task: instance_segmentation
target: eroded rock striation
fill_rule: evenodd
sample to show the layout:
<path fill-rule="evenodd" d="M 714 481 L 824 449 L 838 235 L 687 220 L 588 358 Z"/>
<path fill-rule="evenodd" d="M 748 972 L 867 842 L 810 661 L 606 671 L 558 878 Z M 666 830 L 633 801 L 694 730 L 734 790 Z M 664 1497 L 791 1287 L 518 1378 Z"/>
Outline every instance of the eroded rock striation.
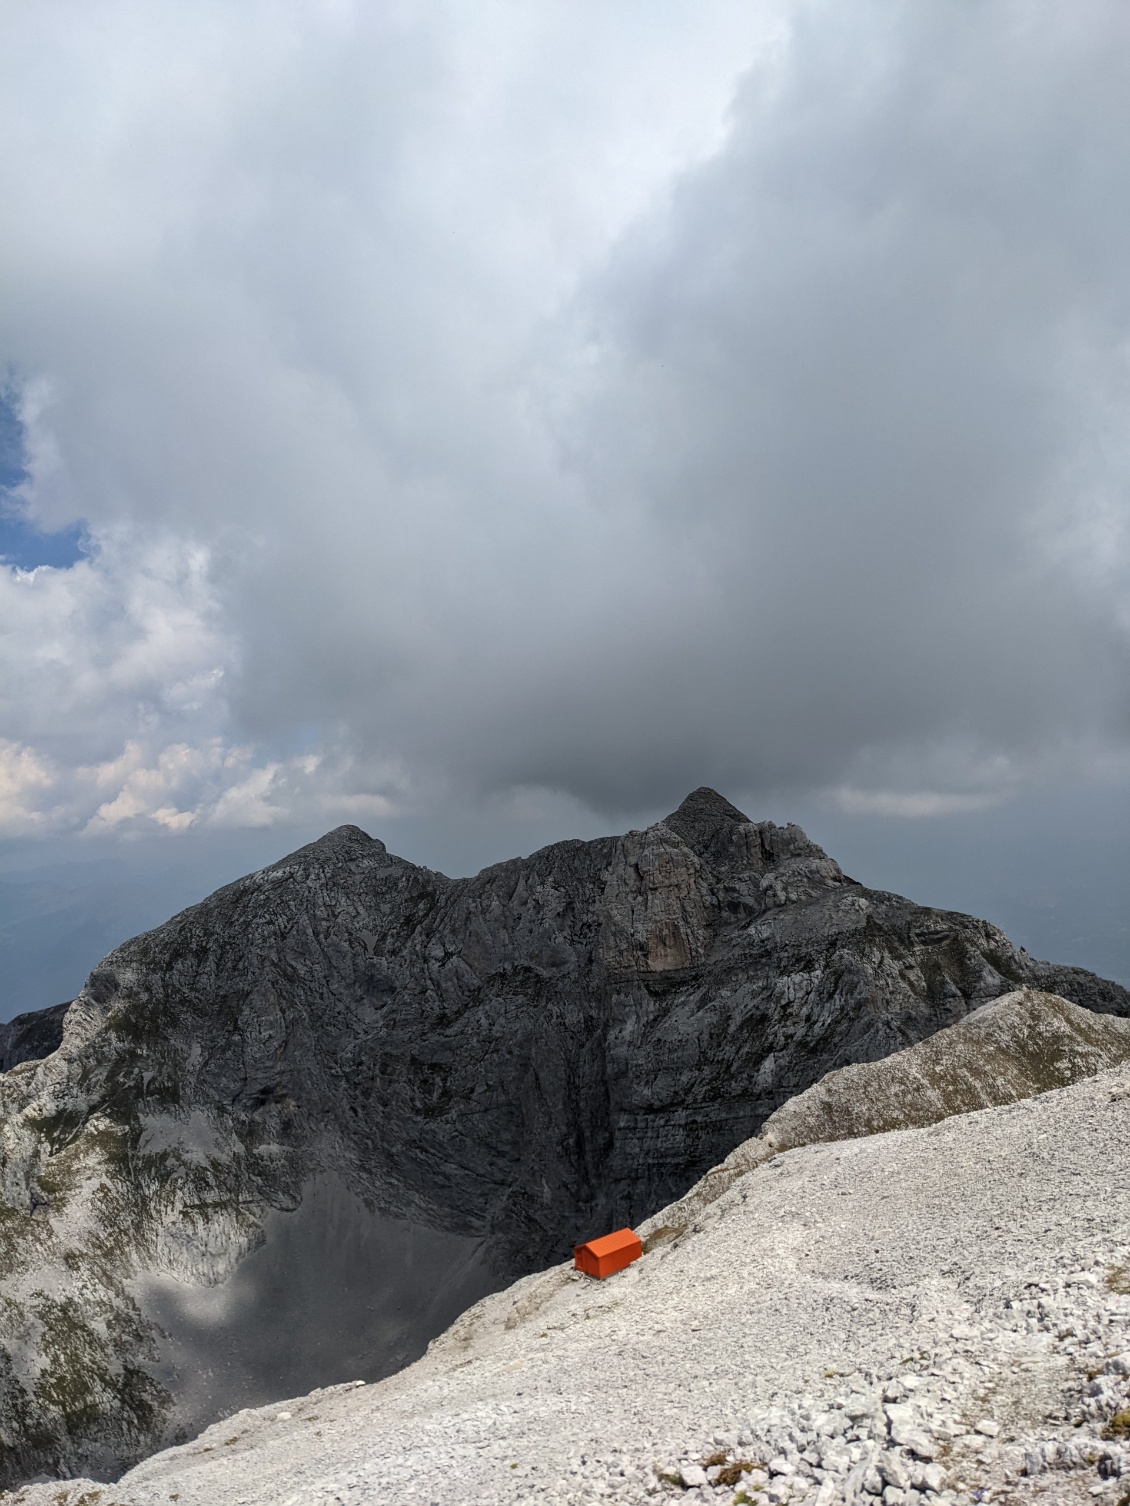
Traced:
<path fill-rule="evenodd" d="M 854 1064 L 832 1071 L 770 1115 L 757 1136 L 739 1145 L 679 1200 L 644 1222 L 638 1231 L 650 1247 L 679 1236 L 738 1179 L 777 1154 L 800 1146 L 850 1140 L 882 1133 L 930 1126 L 955 1116 L 1014 1103 L 1074 1084 L 1130 1061 L 1130 1019 L 1096 1013 L 1047 992 L 1024 987 L 977 1008 L 955 1024 L 878 1061 Z"/>
<path fill-rule="evenodd" d="M 1094 1013 L 1046 991 L 1022 989 L 981 1006 L 958 1023 L 881 1061 L 850 1065 L 830 1073 L 776 1111 L 766 1123 L 760 1136 L 775 1152 L 804 1144 L 856 1138 L 893 1130 L 927 1126 L 954 1115 L 1004 1105 L 1072 1084 L 1130 1060 L 1130 1020 Z"/>
<path fill-rule="evenodd" d="M 39 1473 L 111 1475 L 157 1446 L 238 1405 L 360 1375 L 372 1380 L 413 1358 L 464 1306 L 511 1278 L 561 1259 L 577 1239 L 643 1218 L 677 1197 L 787 1101 L 835 1069 L 888 1056 L 1020 986 L 1049 990 L 1093 1012 L 1130 1015 L 1130 994 L 1084 971 L 1035 962 L 990 924 L 861 887 L 796 827 L 752 822 L 712 790 L 698 790 L 652 829 L 590 842 L 564 842 L 458 881 L 404 861 L 349 825 L 231 886 L 109 955 L 68 1010 L 59 1049 L 0 1076 L 0 1341 L 0 1428 L 4 1481 Z"/>

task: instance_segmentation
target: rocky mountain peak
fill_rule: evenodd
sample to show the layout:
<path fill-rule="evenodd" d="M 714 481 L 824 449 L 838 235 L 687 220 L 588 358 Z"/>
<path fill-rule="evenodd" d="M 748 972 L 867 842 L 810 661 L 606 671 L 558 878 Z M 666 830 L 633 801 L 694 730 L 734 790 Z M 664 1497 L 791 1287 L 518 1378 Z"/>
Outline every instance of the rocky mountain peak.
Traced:
<path fill-rule="evenodd" d="M 701 786 L 686 796 L 675 812 L 666 818 L 665 823 L 694 845 L 691 835 L 699 831 L 712 832 L 720 825 L 727 825 L 748 823 L 750 818 L 717 791 L 708 786 Z"/>
<path fill-rule="evenodd" d="M 692 792 L 662 824 L 675 833 L 720 875 L 750 872 L 762 873 L 782 860 L 801 858 L 812 861 L 831 863 L 821 848 L 810 840 L 801 828 L 793 823 L 781 828 L 771 821 L 755 823 L 721 794 L 704 785 Z"/>
<path fill-rule="evenodd" d="M 290 863 L 305 856 L 313 856 L 322 859 L 349 859 L 357 857 L 368 857 L 386 853 L 385 843 L 371 836 L 355 824 L 346 823 L 334 828 L 316 840 L 297 850 L 281 861 Z"/>
<path fill-rule="evenodd" d="M 637 1230 L 644 1250 L 627 1268 L 596 1281 L 562 1262 L 473 1305 L 390 1385 L 360 1386 L 346 1370 L 336 1386 L 227 1417 L 190 1444 L 144 1461 L 107 1493 L 89 1479 L 34 1484 L 4 1500 L 12 1505 L 244 1506 L 249 1502 L 460 1502 L 467 1506 L 670 1506 L 679 1501 L 725 1506 L 967 1506 L 990 1499 L 1018 1506 L 1115 1506 L 1130 1479 L 1130 1297 L 1127 1290 L 1130 1181 L 1123 1172 L 1130 1116 L 1130 1024 L 1027 989 L 1006 996 L 900 1054 L 847 1069 L 785 1106 L 764 1131 Z"/>

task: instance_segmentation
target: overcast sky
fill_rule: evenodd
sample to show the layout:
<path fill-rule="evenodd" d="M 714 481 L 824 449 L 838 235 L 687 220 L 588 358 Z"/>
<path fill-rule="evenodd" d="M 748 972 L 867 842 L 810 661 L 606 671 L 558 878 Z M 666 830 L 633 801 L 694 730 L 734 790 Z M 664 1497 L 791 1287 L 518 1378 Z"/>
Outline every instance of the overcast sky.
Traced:
<path fill-rule="evenodd" d="M 368 0 L 0 0 L 0 372 L 0 552 L 0 868 L 99 861 L 235 872 L 345 819 L 417 843 L 414 855 L 456 871 L 555 836 L 593 834 L 661 813 L 697 784 L 714 783 L 756 815 L 804 813 L 876 854 L 943 849 L 972 817 L 1020 837 L 1083 800 L 1095 834 L 1123 822 L 1130 779 L 1130 364 L 1130 13 L 1122 0 L 803 3 L 643 0 Z"/>

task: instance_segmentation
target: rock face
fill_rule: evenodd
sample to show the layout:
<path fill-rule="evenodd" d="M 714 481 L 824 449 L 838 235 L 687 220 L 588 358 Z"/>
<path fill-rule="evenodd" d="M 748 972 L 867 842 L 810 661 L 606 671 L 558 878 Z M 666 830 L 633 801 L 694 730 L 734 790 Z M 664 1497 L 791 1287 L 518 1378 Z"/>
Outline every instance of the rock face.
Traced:
<path fill-rule="evenodd" d="M 465 1306 L 511 1278 L 562 1258 L 576 1241 L 642 1219 L 678 1196 L 791 1098 L 835 1068 L 888 1056 L 1020 986 L 1048 989 L 1091 1011 L 1128 1015 L 1130 994 L 1082 970 L 1035 962 L 988 924 L 854 884 L 798 827 L 752 822 L 714 792 L 701 789 L 652 829 L 586 843 L 565 842 L 457 882 L 399 859 L 355 827 L 342 827 L 273 866 L 233 884 L 105 958 L 67 1012 L 60 1048 L 0 1076 L 1 1480 L 41 1473 L 112 1475 L 137 1457 L 235 1406 L 359 1374 L 372 1380 L 409 1360 Z"/>
<path fill-rule="evenodd" d="M 64 1020 L 70 1001 L 45 1009 L 21 1014 L 6 1023 L 0 1023 L 0 1072 L 5 1072 L 24 1061 L 41 1059 L 55 1051 L 61 1043 Z"/>
<path fill-rule="evenodd" d="M 799 1146 L 855 1139 L 886 1132 L 929 1126 L 958 1115 L 1010 1104 L 1071 1085 L 1130 1061 L 1130 1020 L 1084 1009 L 1054 994 L 1025 987 L 979 1007 L 957 1023 L 879 1061 L 854 1064 L 833 1071 L 785 1103 L 766 1120 L 758 1136 L 743 1143 L 703 1177 L 682 1199 L 642 1223 L 640 1233 L 650 1247 L 677 1237 L 742 1176 L 776 1154 Z"/>
<path fill-rule="evenodd" d="M 1130 1020 L 1096 1014 L 1046 992 L 1024 989 L 983 1005 L 957 1024 L 879 1062 L 847 1066 L 829 1074 L 776 1111 L 765 1124 L 759 1137 L 775 1150 L 933 1124 L 954 1115 L 1007 1104 L 1070 1085 L 1130 1059 Z"/>

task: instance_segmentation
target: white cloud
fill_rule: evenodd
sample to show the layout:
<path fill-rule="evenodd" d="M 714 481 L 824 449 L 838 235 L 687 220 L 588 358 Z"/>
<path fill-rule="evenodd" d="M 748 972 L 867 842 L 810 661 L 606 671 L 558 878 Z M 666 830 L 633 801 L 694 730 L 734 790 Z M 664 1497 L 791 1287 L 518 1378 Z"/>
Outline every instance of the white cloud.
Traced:
<path fill-rule="evenodd" d="M 96 787 L 118 787 L 114 797 L 100 804 L 85 828 L 88 833 L 98 834 L 145 816 L 173 833 L 187 828 L 195 819 L 195 811 L 179 809 L 168 797 L 193 789 L 224 765 L 223 752 L 217 744 L 203 749 L 177 744 L 162 749 L 151 767 L 144 764 L 142 751 L 136 743 L 130 743 L 119 758 L 98 766 L 88 773 Z"/>
<path fill-rule="evenodd" d="M 411 809 L 411 784 L 397 770 L 359 767 L 350 754 L 306 755 L 261 763 L 253 747 L 228 745 L 216 736 L 196 747 L 182 742 L 155 748 L 139 738 L 130 739 L 115 758 L 73 769 L 51 767 L 26 746 L 0 739 L 0 835 L 69 831 L 91 838 L 109 835 L 141 836 L 159 829 L 174 835 L 193 828 L 254 829 L 312 820 L 360 821 L 404 814 Z"/>
<path fill-rule="evenodd" d="M 0 738 L 0 835 L 17 835 L 44 822 L 46 813 L 38 807 L 43 794 L 50 789 L 54 781 L 50 769 L 31 749 Z"/>
<path fill-rule="evenodd" d="M 268 797 L 272 794 L 280 768 L 280 764 L 272 763 L 251 772 L 247 777 L 225 789 L 209 811 L 208 820 L 211 825 L 257 827 L 275 825 L 290 813 L 285 807 L 271 803 Z"/>

